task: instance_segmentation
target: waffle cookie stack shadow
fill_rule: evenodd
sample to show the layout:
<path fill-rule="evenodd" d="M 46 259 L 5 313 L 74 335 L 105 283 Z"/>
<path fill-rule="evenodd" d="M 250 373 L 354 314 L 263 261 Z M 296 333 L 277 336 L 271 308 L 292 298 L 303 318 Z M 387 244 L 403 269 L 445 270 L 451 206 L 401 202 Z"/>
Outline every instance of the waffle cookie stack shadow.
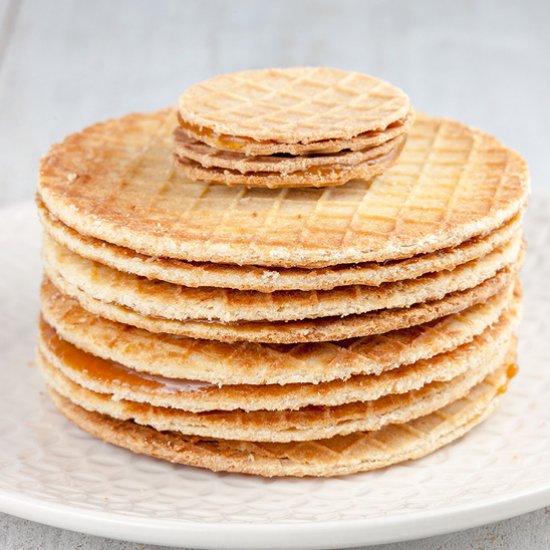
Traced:
<path fill-rule="evenodd" d="M 370 76 L 331 69 L 304 68 L 236 73 L 195 85 L 182 95 L 178 108 L 128 116 L 96 124 L 54 145 L 42 161 L 37 201 L 44 232 L 40 330 L 37 358 L 52 398 L 59 410 L 84 430 L 112 444 L 177 463 L 224 471 L 269 476 L 333 476 L 370 470 L 426 455 L 463 435 L 490 415 L 516 371 L 516 331 L 522 305 L 518 274 L 524 253 L 522 218 L 528 192 L 528 170 L 522 158 L 490 136 L 457 122 L 414 113 L 404 92 Z"/>

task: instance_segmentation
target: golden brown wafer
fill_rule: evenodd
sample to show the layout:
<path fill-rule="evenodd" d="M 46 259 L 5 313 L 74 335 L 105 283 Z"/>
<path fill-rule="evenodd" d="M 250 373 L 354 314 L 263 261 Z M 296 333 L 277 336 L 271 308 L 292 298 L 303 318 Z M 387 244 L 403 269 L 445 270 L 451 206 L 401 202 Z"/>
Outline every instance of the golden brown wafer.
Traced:
<path fill-rule="evenodd" d="M 260 172 L 272 173 L 287 176 L 293 173 L 321 167 L 345 169 L 358 165 L 390 153 L 404 143 L 405 137 L 401 135 L 376 146 L 353 151 L 347 150 L 327 154 L 293 155 L 268 155 L 248 156 L 238 152 L 218 150 L 206 144 L 189 137 L 182 129 L 178 128 L 174 134 L 174 153 L 178 157 L 196 162 L 204 168 L 219 168 L 238 172 L 242 174 L 252 174 Z"/>
<path fill-rule="evenodd" d="M 316 154 L 327 154 L 336 153 L 344 150 L 355 151 L 378 146 L 390 140 L 406 134 L 414 121 L 415 115 L 412 108 L 404 118 L 391 124 L 385 129 L 364 132 L 354 137 L 347 139 L 328 139 L 320 140 L 309 143 L 284 143 L 267 140 L 256 141 L 245 138 L 238 138 L 234 136 L 226 136 L 222 139 L 214 133 L 196 126 L 185 123 L 178 114 L 178 132 L 184 132 L 191 139 L 200 141 L 213 148 L 230 152 L 237 151 L 247 156 L 282 155 L 290 155 L 294 156 Z"/>
<path fill-rule="evenodd" d="M 348 474 L 380 468 L 408 460 L 422 457 L 459 438 L 486 418 L 495 408 L 506 382 L 506 369 L 503 368 L 485 379 L 462 398 L 431 414 L 401 425 L 390 425 L 375 432 L 360 432 L 323 440 L 294 443 L 258 443 L 212 439 L 182 435 L 171 432 L 160 432 L 133 422 L 116 420 L 104 415 L 89 412 L 51 390 L 52 399 L 63 414 L 85 431 L 107 442 L 130 449 L 135 452 L 152 456 L 172 462 L 205 468 L 215 471 L 223 471 L 259 475 L 267 477 L 282 476 L 311 476 L 324 477 Z"/>
<path fill-rule="evenodd" d="M 224 184 L 230 186 L 264 187 L 272 189 L 283 188 L 325 187 L 342 185 L 354 179 L 362 179 L 367 181 L 384 172 L 395 163 L 405 143 L 405 136 L 400 136 L 388 142 L 370 150 L 368 157 L 359 162 L 352 164 L 345 162 L 317 166 L 296 170 L 291 173 L 274 173 L 274 163 L 268 163 L 264 160 L 254 163 L 255 158 L 246 157 L 246 162 L 242 161 L 235 166 L 242 166 L 241 170 L 220 166 L 205 166 L 199 162 L 179 154 L 176 157 L 179 163 L 179 168 L 189 179 L 193 180 Z M 247 167 L 252 168 L 254 164 L 261 165 L 271 168 L 270 170 L 241 173 Z M 211 153 L 208 160 L 228 165 L 221 156 Z M 306 160 L 311 161 L 311 156 L 306 159 L 295 160 L 293 164 L 306 164 Z M 359 156 L 357 151 L 348 155 Z M 208 158 L 203 155 L 202 159 L 205 163 Z"/>
<path fill-rule="evenodd" d="M 140 373 L 111 361 L 107 361 L 80 350 L 57 336 L 52 328 L 43 323 L 41 327 L 39 350 L 42 357 L 74 382 L 93 391 L 110 394 L 117 400 L 122 399 L 194 412 L 243 410 L 248 411 L 267 410 L 271 411 L 294 410 L 310 406 L 337 406 L 358 401 L 371 401 L 390 394 L 402 394 L 418 389 L 431 382 L 446 382 L 471 370 L 479 371 L 503 350 L 507 349 L 518 320 L 518 311 L 515 307 L 508 312 L 495 324 L 469 342 L 450 351 L 376 375 L 357 375 L 345 380 L 339 380 L 315 384 L 224 385 L 220 386 L 184 379 L 171 379 Z"/>
<path fill-rule="evenodd" d="M 262 411 L 246 412 L 242 411 L 194 413 L 116 398 L 108 394 L 95 392 L 72 381 L 50 363 L 39 356 L 41 371 L 50 387 L 71 401 L 87 410 L 100 413 L 119 420 L 131 420 L 141 425 L 147 425 L 159 431 L 171 431 L 189 435 L 230 440 L 277 442 L 307 441 L 329 438 L 361 431 L 377 431 L 389 424 L 402 424 L 435 411 L 462 397 L 483 380 L 486 376 L 502 367 L 507 358 L 512 343 L 508 342 L 487 360 L 448 381 L 428 383 L 419 389 L 397 395 L 388 395 L 372 401 L 350 403 L 335 407 L 310 407 L 293 411 Z"/>
<path fill-rule="evenodd" d="M 152 281 L 116 270 L 77 255 L 45 235 L 43 253 L 45 273 L 52 279 L 61 278 L 70 285 L 98 300 L 126 307 L 144 316 L 177 320 L 213 320 L 228 323 L 242 321 L 290 321 L 332 316 L 345 316 L 383 309 L 408 307 L 416 303 L 441 299 L 447 294 L 471 288 L 494 276 L 503 269 L 518 262 L 522 245 L 521 235 L 517 235 L 508 243 L 485 256 L 459 266 L 453 270 L 427 274 L 416 279 L 384 284 L 378 287 L 359 285 L 337 288 L 325 291 L 292 291 L 268 293 L 204 287 L 192 288 L 159 281 Z"/>
<path fill-rule="evenodd" d="M 281 190 L 235 188 L 191 181 L 178 171 L 172 152 L 172 131 L 175 124 L 175 111 L 166 110 L 147 115 L 132 115 L 98 124 L 71 136 L 52 148 L 42 161 L 38 193 L 49 211 L 64 223 L 78 232 L 152 256 L 162 256 L 186 260 L 288 267 L 323 267 L 358 262 L 395 260 L 459 245 L 468 239 L 494 230 L 518 214 L 525 203 L 528 190 L 527 166 L 519 155 L 506 148 L 493 138 L 459 123 L 420 115 L 410 130 L 405 148 L 394 166 L 370 182 L 355 181 L 336 188 Z"/>
<path fill-rule="evenodd" d="M 45 282 L 46 287 L 52 284 L 60 291 L 77 299 L 82 307 L 92 313 L 114 321 L 135 326 L 151 332 L 230 342 L 244 341 L 288 344 L 290 343 L 332 341 L 383 333 L 424 323 L 465 309 L 488 299 L 502 290 L 513 286 L 520 264 L 511 268 L 506 268 L 490 279 L 477 286 L 467 290 L 450 294 L 439 300 L 417 304 L 411 307 L 382 310 L 365 314 L 285 322 L 245 322 L 226 324 L 209 321 L 179 321 L 143 316 L 125 307 L 100 301 L 72 286 L 60 277 Z"/>
<path fill-rule="evenodd" d="M 454 314 L 420 325 L 383 334 L 335 342 L 322 342 L 293 345 L 268 345 L 245 342 L 234 344 L 154 333 L 92 315 L 80 307 L 76 300 L 61 294 L 51 285 L 44 285 L 41 297 L 42 314 L 46 322 L 53 327 L 62 339 L 93 355 L 119 363 L 140 372 L 172 378 L 181 378 L 205 381 L 214 384 L 278 384 L 301 383 L 315 384 L 362 374 L 377 374 L 449 351 L 469 342 L 498 320 L 506 309 L 520 301 L 519 284 L 513 297 L 510 289 L 506 289 L 485 301 Z"/>
<path fill-rule="evenodd" d="M 42 158 L 37 199 L 45 232 L 37 361 L 55 404 L 71 420 L 97 437 L 137 452 L 175 462 L 223 471 L 272 476 L 332 476 L 368 470 L 423 456 L 459 437 L 489 415 L 515 372 L 516 336 L 522 298 L 518 277 L 525 249 L 520 225 L 530 185 L 525 160 L 492 137 L 458 122 L 415 114 L 405 93 L 389 84 L 364 74 L 319 68 L 254 70 L 226 75 L 192 86 L 181 97 L 177 108 L 107 120 L 68 137 Z"/>
<path fill-rule="evenodd" d="M 190 87 L 179 97 L 179 112 L 182 122 L 200 128 L 204 135 L 214 131 L 222 141 L 224 136 L 245 138 L 254 141 L 266 140 L 284 143 L 308 143 L 330 139 L 349 139 L 366 132 L 382 130 L 406 117 L 410 110 L 410 103 L 406 94 L 398 88 L 384 81 L 365 74 L 330 68 L 305 67 L 301 68 L 255 70 L 222 75 Z"/>
<path fill-rule="evenodd" d="M 188 287 L 198 287 L 205 286 L 269 292 L 285 290 L 329 290 L 337 286 L 347 286 L 355 284 L 377 286 L 383 283 L 416 278 L 428 273 L 454 269 L 459 265 L 488 254 L 520 233 L 522 217 L 518 216 L 489 234 L 471 239 L 456 247 L 392 262 L 343 265 L 317 269 L 283 268 L 266 268 L 254 266 L 241 266 L 224 264 L 187 262 L 174 259 L 145 256 L 132 250 L 79 234 L 52 216 L 39 200 L 39 212 L 44 229 L 52 238 L 76 254 L 116 269 L 148 278 L 161 280 Z"/>

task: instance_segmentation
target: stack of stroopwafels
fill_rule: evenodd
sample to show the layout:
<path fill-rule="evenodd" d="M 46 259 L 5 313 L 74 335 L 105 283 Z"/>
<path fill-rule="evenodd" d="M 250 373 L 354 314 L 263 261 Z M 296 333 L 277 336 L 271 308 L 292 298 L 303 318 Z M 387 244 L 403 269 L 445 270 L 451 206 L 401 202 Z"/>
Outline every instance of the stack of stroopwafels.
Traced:
<path fill-rule="evenodd" d="M 488 135 L 455 122 L 417 114 L 415 121 L 407 97 L 400 90 L 371 77 L 329 69 L 292 69 L 249 72 L 221 77 L 193 87 L 181 97 L 179 108 L 107 121 L 73 135 L 51 149 L 41 165 L 38 204 L 44 231 L 44 269 L 38 359 L 55 404 L 67 417 L 97 437 L 138 452 L 193 466 L 268 476 L 329 476 L 364 471 L 425 455 L 466 433 L 491 413 L 515 370 L 516 329 L 521 299 L 517 276 L 523 253 L 521 220 L 528 190 L 527 168 L 522 158 Z"/>
<path fill-rule="evenodd" d="M 180 98 L 174 151 L 181 163 L 181 169 L 190 179 L 251 187 L 325 187 L 343 184 L 355 178 L 369 180 L 383 172 L 395 162 L 405 142 L 407 131 L 414 118 L 407 95 L 388 83 L 364 74 L 322 68 L 252 71 L 226 75 L 191 87 Z"/>

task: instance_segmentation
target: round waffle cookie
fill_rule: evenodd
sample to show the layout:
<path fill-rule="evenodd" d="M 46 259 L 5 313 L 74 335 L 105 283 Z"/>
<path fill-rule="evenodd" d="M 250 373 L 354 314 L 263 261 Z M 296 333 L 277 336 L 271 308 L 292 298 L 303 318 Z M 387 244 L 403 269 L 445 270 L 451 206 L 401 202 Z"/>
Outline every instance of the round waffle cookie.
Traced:
<path fill-rule="evenodd" d="M 236 188 L 189 180 L 179 169 L 173 157 L 172 131 L 177 121 L 173 109 L 151 114 L 132 115 L 98 124 L 67 138 L 63 143 L 53 146 L 41 163 L 39 194 L 47 209 L 64 224 L 80 233 L 148 255 L 216 263 L 308 268 L 363 262 L 395 260 L 459 245 L 470 238 L 493 231 L 518 214 L 525 202 L 528 189 L 527 167 L 521 157 L 503 146 L 494 138 L 455 122 L 419 115 L 410 130 L 402 153 L 394 166 L 370 182 L 356 180 L 339 187 L 320 189 L 289 189 L 279 190 Z"/>
<path fill-rule="evenodd" d="M 499 292 L 514 285 L 519 264 L 502 270 L 493 277 L 468 290 L 451 293 L 441 299 L 417 304 L 404 308 L 384 309 L 364 314 L 301 320 L 297 321 L 260 321 L 229 323 L 193 320 L 183 321 L 144 316 L 127 307 L 98 300 L 69 283 L 56 273 L 52 273 L 52 280 L 46 279 L 45 286 L 54 285 L 61 292 L 77 299 L 82 307 L 92 313 L 114 321 L 134 326 L 155 333 L 165 333 L 196 338 L 218 340 L 224 342 L 233 342 L 242 341 L 286 344 L 290 343 L 331 341 L 383 333 L 431 321 L 440 317 L 461 311 L 470 306 L 485 301 Z"/>
<path fill-rule="evenodd" d="M 342 145 L 358 136 L 384 141 L 384 131 L 397 129 L 410 115 L 411 107 L 407 95 L 395 86 L 369 75 L 330 68 L 311 68 L 300 68 L 256 70 L 223 75 L 191 86 L 180 97 L 178 109 L 180 127 L 189 135 L 215 149 L 240 152 L 249 155 L 284 153 L 299 154 L 325 151 L 341 141 L 338 151 L 348 148 Z"/>
<path fill-rule="evenodd" d="M 483 363 L 445 382 L 427 383 L 419 389 L 396 395 L 389 395 L 373 400 L 349 403 L 331 407 L 308 407 L 297 410 L 267 411 L 263 410 L 251 411 L 236 410 L 225 412 L 215 410 L 202 413 L 196 413 L 117 398 L 107 393 L 93 391 L 73 381 L 43 358 L 39 358 L 42 372 L 49 386 L 59 393 L 85 409 L 101 413 L 120 420 L 132 420 L 139 424 L 150 426 L 160 431 L 175 431 L 183 434 L 234 440 L 284 442 L 323 439 L 359 431 L 378 430 L 388 424 L 400 424 L 430 413 L 460 398 L 489 374 L 503 365 L 507 350 L 512 346 L 509 341 L 506 346 Z"/>
<path fill-rule="evenodd" d="M 330 158 L 309 155 L 294 162 L 294 166 L 307 166 L 304 168 L 289 172 L 292 168 L 288 160 L 276 156 L 272 161 L 262 158 L 239 157 L 225 152 L 205 151 L 206 145 L 189 145 L 183 146 L 176 140 L 175 149 L 176 157 L 180 164 L 180 168 L 190 179 L 234 186 L 243 185 L 249 187 L 284 188 L 325 187 L 341 185 L 353 179 L 369 180 L 388 169 L 397 159 L 405 143 L 405 136 L 400 136 L 379 146 L 362 151 L 344 152 L 337 160 L 332 154 Z M 252 171 L 255 167 L 259 171 Z"/>
<path fill-rule="evenodd" d="M 139 372 L 171 378 L 205 381 L 214 384 L 280 384 L 303 383 L 315 384 L 362 374 L 375 375 L 449 351 L 469 342 L 498 320 L 510 306 L 517 310 L 520 297 L 519 285 L 512 297 L 511 289 L 506 289 L 485 301 L 454 314 L 420 325 L 378 335 L 340 341 L 291 345 L 266 345 L 247 342 L 235 344 L 158 334 L 93 315 L 82 309 L 76 300 L 61 294 L 50 285 L 44 285 L 41 297 L 43 319 L 56 331 L 60 338 L 82 350 L 105 360 L 113 361 Z"/>
<path fill-rule="evenodd" d="M 39 348 L 41 357 L 76 383 L 93 391 L 111 394 L 115 400 L 123 399 L 165 407 L 195 412 L 219 410 L 269 411 L 294 410 L 309 406 L 336 406 L 359 401 L 371 401 L 387 395 L 407 393 L 431 383 L 448 381 L 468 371 L 482 371 L 499 353 L 507 348 L 518 321 L 518 308 L 511 308 L 494 325 L 464 344 L 452 350 L 376 375 L 357 375 L 344 380 L 336 380 L 315 384 L 217 385 L 180 378 L 174 379 L 140 373 L 118 363 L 100 358 L 83 351 L 60 338 L 50 326 L 42 321 Z"/>
<path fill-rule="evenodd" d="M 305 179 L 308 172 L 321 176 L 332 172 L 336 175 L 339 171 L 356 169 L 365 164 L 382 162 L 384 158 L 388 159 L 395 157 L 404 144 L 405 136 L 398 136 L 382 144 L 362 150 L 350 151 L 340 151 L 335 153 L 320 155 L 294 156 L 274 155 L 248 156 L 233 152 L 216 150 L 203 143 L 191 138 L 179 127 L 174 133 L 174 153 L 178 156 L 180 161 L 187 160 L 198 165 L 204 169 L 214 168 L 243 175 L 248 175 L 252 178 L 260 178 L 259 174 L 271 174 L 275 176 L 294 176 L 296 180 Z M 248 181 L 245 176 L 242 180 L 244 184 Z"/>
<path fill-rule="evenodd" d="M 46 273 L 50 278 L 63 280 L 98 300 L 123 306 L 133 310 L 142 315 L 175 320 L 213 320 L 221 322 L 256 321 L 288 321 L 333 316 L 345 316 L 383 309 L 408 307 L 416 303 L 441 299 L 447 294 L 471 288 L 494 276 L 503 269 L 517 262 L 521 252 L 521 234 L 508 243 L 485 256 L 462 265 L 451 271 L 427 274 L 416 279 L 389 283 L 376 287 L 357 285 L 324 291 L 292 291 L 268 293 L 204 287 L 192 288 L 159 281 L 152 281 L 119 271 L 76 255 L 46 236 L 44 240 L 44 265 Z"/>
<path fill-rule="evenodd" d="M 318 269 L 285 268 L 229 265 L 225 264 L 186 262 L 175 259 L 146 256 L 127 248 L 121 247 L 78 233 L 53 217 L 39 200 L 39 213 L 45 232 L 55 240 L 79 256 L 107 265 L 117 270 L 188 287 L 210 287 L 269 292 L 292 290 L 329 290 L 337 286 L 364 285 L 373 286 L 405 279 L 413 279 L 429 273 L 453 269 L 459 265 L 488 254 L 512 239 L 513 235 L 520 233 L 522 217 L 518 216 L 486 235 L 475 237 L 455 247 L 400 260 L 377 263 L 342 265 Z"/>
<path fill-rule="evenodd" d="M 132 421 L 117 420 L 109 416 L 89 411 L 75 404 L 52 389 L 51 396 L 62 413 L 87 432 L 110 443 L 141 453 L 177 463 L 207 468 L 211 470 L 254 474 L 268 477 L 281 476 L 335 476 L 376 469 L 426 455 L 460 437 L 482 421 L 494 410 L 507 381 L 507 368 L 503 366 L 473 388 L 463 397 L 432 413 L 403 424 L 390 424 L 379 430 L 341 435 L 326 439 L 298 442 L 280 443 L 235 441 L 182 435 L 176 432 L 160 432 L 148 426 L 142 426 Z"/>

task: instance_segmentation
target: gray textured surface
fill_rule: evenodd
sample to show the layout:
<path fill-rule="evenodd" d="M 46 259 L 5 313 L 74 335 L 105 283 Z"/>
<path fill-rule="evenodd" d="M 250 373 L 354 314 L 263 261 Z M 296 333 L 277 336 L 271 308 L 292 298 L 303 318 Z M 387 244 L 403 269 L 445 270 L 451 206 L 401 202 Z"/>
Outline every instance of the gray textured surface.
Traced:
<path fill-rule="evenodd" d="M 550 508 L 500 522 L 461 532 L 408 542 L 368 547 L 371 550 L 547 550 L 550 546 Z M 97 550 L 169 550 L 165 547 L 129 543 L 79 534 L 42 525 L 2 514 L 0 518 L 0 547 L 4 550 L 59 550 L 64 549 Z"/>
<path fill-rule="evenodd" d="M 153 109 L 174 102 L 179 92 L 190 83 L 221 72 L 264 66 L 329 65 L 366 71 L 386 78 L 408 90 L 416 109 L 460 119 L 497 135 L 507 144 L 522 151 L 530 163 L 534 187 L 550 189 L 550 167 L 547 152 L 550 148 L 550 110 L 547 103 L 550 96 L 550 3 L 546 1 L 447 0 L 339 1 L 207 1 L 101 0 L 86 3 L 75 0 L 0 0 L 0 206 L 33 196 L 37 162 L 50 143 L 96 120 L 130 111 Z M 451 549 L 515 549 L 536 550 L 550 548 L 550 509 L 484 527 L 416 542 L 384 546 L 384 550 Z M 133 550 L 147 547 L 81 535 L 5 516 L 0 516 L 0 549 L 55 549 L 61 548 Z"/>

